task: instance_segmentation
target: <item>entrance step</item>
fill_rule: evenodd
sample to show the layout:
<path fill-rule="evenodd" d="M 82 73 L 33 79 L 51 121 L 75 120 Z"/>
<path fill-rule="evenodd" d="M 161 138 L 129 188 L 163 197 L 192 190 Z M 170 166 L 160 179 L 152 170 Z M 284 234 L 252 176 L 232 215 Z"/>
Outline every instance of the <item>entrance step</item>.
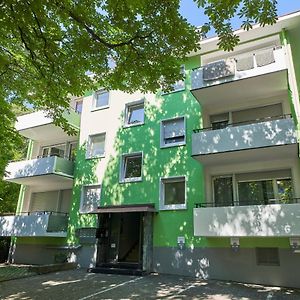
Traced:
<path fill-rule="evenodd" d="M 141 276 L 145 275 L 145 272 L 139 269 L 128 269 L 124 268 L 106 267 L 96 267 L 94 268 L 89 268 L 88 271 L 90 273 L 98 273 L 109 274 L 113 274 L 128 275 Z"/>
<path fill-rule="evenodd" d="M 97 267 L 112 268 L 129 269 L 141 269 L 141 265 L 140 263 L 132 262 L 116 262 L 112 263 L 105 263 L 97 264 Z"/>

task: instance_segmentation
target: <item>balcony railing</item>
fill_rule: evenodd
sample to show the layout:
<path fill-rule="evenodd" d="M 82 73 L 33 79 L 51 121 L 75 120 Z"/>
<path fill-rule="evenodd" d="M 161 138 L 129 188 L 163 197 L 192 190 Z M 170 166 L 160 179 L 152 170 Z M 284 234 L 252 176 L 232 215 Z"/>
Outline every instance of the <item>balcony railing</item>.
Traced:
<path fill-rule="evenodd" d="M 278 203 L 263 205 L 254 204 L 256 205 L 240 205 L 243 203 L 239 203 L 239 206 L 230 206 L 216 207 L 214 203 L 200 203 L 194 210 L 194 236 L 215 237 L 287 237 L 300 236 L 300 204 L 298 199 L 294 199 L 295 203 Z"/>
<path fill-rule="evenodd" d="M 73 179 L 73 173 L 74 165 L 73 161 L 55 156 L 46 157 L 33 159 L 29 160 L 19 161 L 9 163 L 6 169 L 6 175 L 4 178 L 5 180 L 18 183 L 26 183 L 21 181 L 28 178 L 36 177 L 36 180 L 38 180 L 37 176 L 46 175 L 56 175 L 71 179 Z"/>
<path fill-rule="evenodd" d="M 192 155 L 197 156 L 228 152 L 239 150 L 243 150 L 259 148 L 264 148 L 272 146 L 276 146 L 292 144 L 296 144 L 297 142 L 294 120 L 288 115 L 283 116 L 279 116 L 268 118 L 249 121 L 233 124 L 221 129 L 217 129 L 213 130 L 212 128 L 199 129 L 195 129 L 192 138 Z"/>
<path fill-rule="evenodd" d="M 32 212 L 23 212 L 16 215 L 4 215 L 0 216 L 0 236 L 38 237 L 65 237 L 67 233 L 68 217 L 67 213 L 48 211 L 36 211 Z"/>
<path fill-rule="evenodd" d="M 245 53 L 243 58 L 238 57 L 230 58 L 232 59 L 218 61 L 202 67 L 194 69 L 192 72 L 191 79 L 192 90 L 208 87 L 219 84 L 238 80 L 257 76 L 282 70 L 287 68 L 285 60 L 285 56 L 284 49 L 280 48 L 276 48 L 272 49 L 266 49 L 252 53 Z M 261 57 L 264 50 L 266 57 L 265 63 Z"/>
<path fill-rule="evenodd" d="M 265 205 L 286 204 L 291 204 L 300 203 L 300 198 L 289 198 L 285 199 L 274 199 L 262 200 L 258 201 L 241 199 L 242 200 L 224 201 L 213 202 L 215 201 L 208 202 L 205 202 L 195 203 L 195 208 L 216 207 L 240 206 L 259 205 Z"/>

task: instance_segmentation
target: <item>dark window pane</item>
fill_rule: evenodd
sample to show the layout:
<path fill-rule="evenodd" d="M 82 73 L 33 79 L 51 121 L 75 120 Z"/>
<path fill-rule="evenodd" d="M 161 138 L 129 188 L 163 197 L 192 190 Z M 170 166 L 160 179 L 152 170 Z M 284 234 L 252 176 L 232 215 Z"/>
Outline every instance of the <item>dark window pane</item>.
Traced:
<path fill-rule="evenodd" d="M 256 248 L 256 252 L 257 264 L 260 265 L 275 266 L 279 266 L 280 264 L 278 249 L 279 248 Z"/>
<path fill-rule="evenodd" d="M 164 185 L 164 193 L 165 191 L 164 199 L 165 205 L 184 204 L 185 204 L 185 182 L 183 181 L 179 181 L 181 182 L 165 182 Z"/>
<path fill-rule="evenodd" d="M 279 199 L 281 203 L 291 203 L 293 198 L 292 183 L 291 179 L 277 179 L 276 181 L 278 189 L 278 193 Z"/>
<path fill-rule="evenodd" d="M 255 205 L 255 204 L 259 205 L 268 204 L 270 199 L 274 199 L 274 194 L 272 180 L 265 180 L 261 181 L 238 182 L 239 201 L 240 205 Z"/>
<path fill-rule="evenodd" d="M 233 205 L 233 192 L 232 177 L 219 177 L 221 178 L 216 178 L 213 180 L 214 188 L 214 194 L 215 206 L 229 206 Z"/>
<path fill-rule="evenodd" d="M 127 178 L 137 178 L 141 177 L 142 160 L 142 156 L 140 154 L 139 156 L 127 157 L 125 159 L 125 168 L 124 177 Z"/>

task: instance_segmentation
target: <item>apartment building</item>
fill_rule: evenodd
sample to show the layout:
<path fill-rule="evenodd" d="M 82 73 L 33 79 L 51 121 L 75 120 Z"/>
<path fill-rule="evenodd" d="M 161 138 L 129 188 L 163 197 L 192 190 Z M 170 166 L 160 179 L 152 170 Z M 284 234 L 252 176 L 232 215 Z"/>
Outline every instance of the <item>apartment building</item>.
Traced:
<path fill-rule="evenodd" d="M 298 138 L 300 66 L 299 53 L 300 12 L 280 17 L 276 25 L 254 28 L 247 32 L 237 31 L 241 42 L 231 53 L 218 50 L 217 37 L 201 40 L 201 51 L 191 54 L 180 70 L 185 76 L 184 80 L 177 82 L 170 93 L 147 94 L 100 90 L 87 92 L 83 97 L 71 100 L 71 105 L 78 113 L 71 111 L 66 113 L 66 118 L 77 131 L 77 136 L 68 136 L 42 111 L 19 117 L 16 126 L 21 134 L 31 140 L 27 160 L 9 163 L 6 180 L 21 184 L 20 194 L 16 216 L 0 216 L 0 236 L 12 236 L 11 260 L 17 263 L 32 263 L 39 264 L 63 261 L 76 261 L 79 266 L 94 271 L 139 274 L 153 271 L 163 273 L 277 285 L 300 287 L 300 280 L 293 270 L 300 268 L 300 171 Z"/>

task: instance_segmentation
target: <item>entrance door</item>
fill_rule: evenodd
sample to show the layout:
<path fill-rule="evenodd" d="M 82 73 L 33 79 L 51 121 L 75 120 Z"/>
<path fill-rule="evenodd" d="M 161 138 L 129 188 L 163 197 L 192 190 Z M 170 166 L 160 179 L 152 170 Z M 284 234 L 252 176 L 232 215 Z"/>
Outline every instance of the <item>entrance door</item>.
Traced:
<path fill-rule="evenodd" d="M 97 264 L 100 265 L 104 263 L 117 264 L 127 263 L 140 264 L 142 260 L 142 217 L 141 213 L 135 212 L 128 213 L 120 213 L 104 214 L 100 215 L 98 234 L 98 255 Z"/>

